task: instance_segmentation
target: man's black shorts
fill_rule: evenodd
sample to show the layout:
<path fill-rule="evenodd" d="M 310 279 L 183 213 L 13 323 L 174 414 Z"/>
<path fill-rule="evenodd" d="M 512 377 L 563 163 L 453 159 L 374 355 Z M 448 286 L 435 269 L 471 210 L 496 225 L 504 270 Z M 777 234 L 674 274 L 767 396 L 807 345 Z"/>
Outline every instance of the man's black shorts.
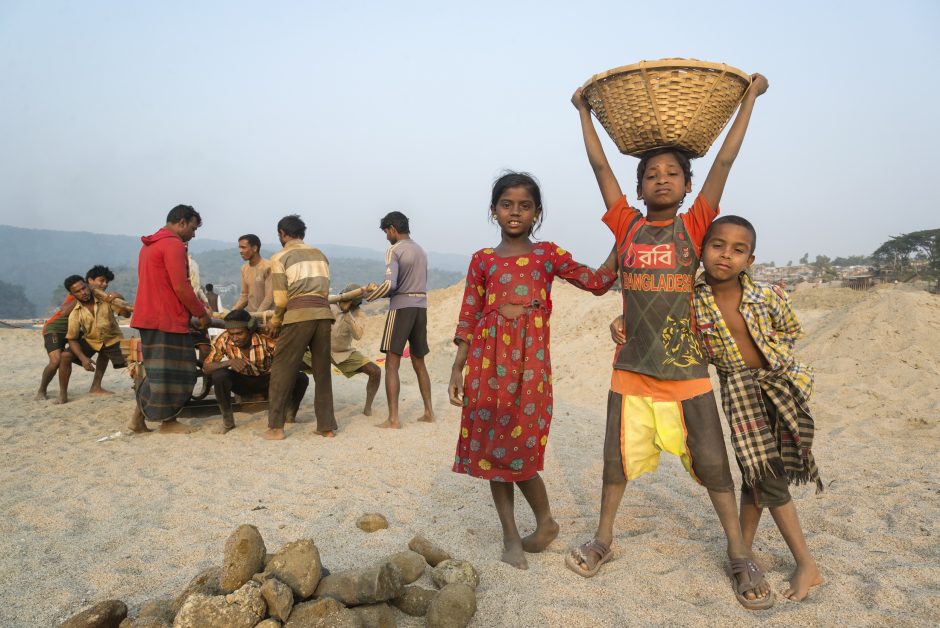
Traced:
<path fill-rule="evenodd" d="M 68 351 L 68 345 L 65 337 L 65 333 L 48 333 L 43 335 L 45 349 L 47 354 L 57 350 L 60 351 Z"/>
<path fill-rule="evenodd" d="M 393 353 L 399 355 L 403 355 L 406 343 L 409 345 L 411 355 L 420 358 L 430 353 L 427 341 L 427 309 L 420 307 L 406 307 L 388 312 L 380 349 L 384 353 Z"/>
<path fill-rule="evenodd" d="M 127 366 L 126 361 L 121 351 L 120 341 L 114 343 L 108 346 L 103 346 L 98 352 L 88 344 L 84 338 L 82 338 L 78 341 L 85 356 L 90 358 L 96 354 L 100 357 L 107 357 L 111 362 L 114 368 L 124 368 Z"/>

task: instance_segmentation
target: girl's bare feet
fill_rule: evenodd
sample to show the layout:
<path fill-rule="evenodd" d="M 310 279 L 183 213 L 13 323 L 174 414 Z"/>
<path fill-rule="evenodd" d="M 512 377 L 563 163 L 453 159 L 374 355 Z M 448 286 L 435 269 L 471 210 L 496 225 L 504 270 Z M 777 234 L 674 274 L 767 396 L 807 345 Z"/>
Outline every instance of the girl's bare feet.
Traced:
<path fill-rule="evenodd" d="M 801 601 L 806 598 L 811 587 L 823 584 L 823 579 L 814 561 L 809 564 L 798 565 L 796 569 L 791 576 L 789 582 L 789 586 L 783 593 L 784 597 L 794 601 Z"/>
<path fill-rule="evenodd" d="M 436 418 L 433 414 L 426 412 L 416 420 L 422 422 L 435 422 Z"/>
<path fill-rule="evenodd" d="M 543 524 L 537 526 L 535 531 L 522 539 L 522 547 L 525 552 L 533 553 L 537 553 L 541 552 L 558 536 L 560 528 L 557 522 L 553 519 L 550 519 Z"/>
<path fill-rule="evenodd" d="M 384 422 L 376 425 L 376 427 L 383 428 L 396 429 L 400 429 L 401 427 L 400 423 L 396 419 L 396 421 L 387 420 Z"/>
<path fill-rule="evenodd" d="M 513 540 L 504 540 L 504 548 L 501 559 L 504 562 L 518 569 L 528 570 L 528 566 L 521 540 L 517 538 Z"/>

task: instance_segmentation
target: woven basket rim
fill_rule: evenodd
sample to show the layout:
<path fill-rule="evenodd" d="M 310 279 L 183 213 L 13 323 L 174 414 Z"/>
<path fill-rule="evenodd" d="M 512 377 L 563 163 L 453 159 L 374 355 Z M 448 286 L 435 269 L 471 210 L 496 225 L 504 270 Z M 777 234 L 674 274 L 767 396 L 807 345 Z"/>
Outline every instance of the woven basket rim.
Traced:
<path fill-rule="evenodd" d="M 683 69 L 702 69 L 722 71 L 737 76 L 749 84 L 752 76 L 737 68 L 723 63 L 718 63 L 686 58 L 665 58 L 654 60 L 644 60 L 633 64 L 622 66 L 594 75 L 583 84 L 582 88 L 586 88 L 594 83 L 617 75 L 639 71 L 643 69 L 651 71 L 660 70 Z"/>

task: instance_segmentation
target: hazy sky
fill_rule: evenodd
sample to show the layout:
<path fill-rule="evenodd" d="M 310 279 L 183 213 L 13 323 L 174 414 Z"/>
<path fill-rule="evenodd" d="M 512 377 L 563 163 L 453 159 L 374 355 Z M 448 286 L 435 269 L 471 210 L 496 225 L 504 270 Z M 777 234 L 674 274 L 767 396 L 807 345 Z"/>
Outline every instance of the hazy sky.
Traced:
<path fill-rule="evenodd" d="M 192 203 L 205 219 L 197 238 L 233 239 L 248 231 L 274 242 L 277 218 L 299 212 L 309 223 L 308 241 L 384 248 L 378 218 L 394 208 L 409 214 L 414 238 L 430 250 L 463 254 L 497 242 L 498 232 L 486 219 L 492 180 L 505 168 L 531 171 L 541 180 L 547 215 L 539 237 L 558 241 L 587 263 L 600 263 L 612 238 L 600 221 L 602 202 L 586 160 L 570 93 L 593 74 L 644 59 L 679 56 L 722 62 L 769 77 L 770 91 L 758 100 L 747 137 L 725 191 L 722 210 L 750 217 L 759 231 L 758 260 L 794 261 L 804 253 L 838 255 L 869 253 L 890 235 L 940 226 L 937 199 L 940 92 L 940 2 L 831 2 L 499 2 L 57 2 L 0 0 L 0 223 L 16 226 L 138 235 L 155 231 L 173 204 Z M 620 155 L 600 130 L 621 185 L 634 198 L 636 160 Z M 710 165 L 709 156 L 693 163 L 696 192 Z"/>

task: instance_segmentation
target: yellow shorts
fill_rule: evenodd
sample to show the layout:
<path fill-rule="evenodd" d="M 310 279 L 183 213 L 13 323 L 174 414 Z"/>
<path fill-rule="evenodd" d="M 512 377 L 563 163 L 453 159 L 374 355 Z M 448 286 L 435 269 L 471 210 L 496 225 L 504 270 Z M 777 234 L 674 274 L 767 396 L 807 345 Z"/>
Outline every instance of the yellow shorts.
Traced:
<path fill-rule="evenodd" d="M 683 465 L 696 481 L 713 490 L 733 490 L 733 485 L 720 420 L 710 381 L 706 378 L 682 381 L 661 380 L 638 373 L 614 370 L 608 401 L 607 430 L 604 449 L 604 481 L 616 483 L 635 479 L 658 468 L 660 452 L 665 451 L 679 457 Z"/>

